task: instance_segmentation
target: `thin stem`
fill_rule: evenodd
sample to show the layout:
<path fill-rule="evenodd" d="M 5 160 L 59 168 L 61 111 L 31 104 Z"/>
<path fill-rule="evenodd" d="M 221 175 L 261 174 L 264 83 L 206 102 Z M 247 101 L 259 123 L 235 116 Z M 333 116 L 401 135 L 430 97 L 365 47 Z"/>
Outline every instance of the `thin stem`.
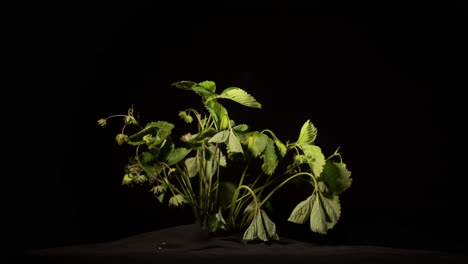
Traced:
<path fill-rule="evenodd" d="M 238 187 L 235 192 L 232 199 L 231 205 L 229 206 L 230 208 L 229 217 L 229 221 L 231 221 L 234 226 L 234 221 L 236 216 L 238 216 L 235 213 L 236 210 L 235 205 L 237 201 L 238 196 L 240 191 L 240 187 Z M 239 182 L 239 186 L 242 186 L 248 167 L 249 166 L 246 166 L 242 174 Z"/>
<path fill-rule="evenodd" d="M 288 182 L 293 179 L 299 176 L 304 175 L 310 176 L 313 180 L 315 184 L 316 187 L 317 185 L 316 180 L 314 176 L 310 173 L 304 172 L 300 172 L 302 173 L 298 173 L 290 177 L 284 181 L 280 184 L 267 195 L 260 204 L 261 207 L 273 194 Z"/>

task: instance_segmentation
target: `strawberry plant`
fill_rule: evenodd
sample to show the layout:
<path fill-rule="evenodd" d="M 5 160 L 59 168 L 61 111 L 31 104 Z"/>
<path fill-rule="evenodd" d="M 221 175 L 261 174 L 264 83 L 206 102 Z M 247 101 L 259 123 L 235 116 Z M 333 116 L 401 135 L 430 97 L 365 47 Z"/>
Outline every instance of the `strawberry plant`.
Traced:
<path fill-rule="evenodd" d="M 268 209 L 271 205 L 270 198 L 281 188 L 294 179 L 302 178 L 310 187 L 310 196 L 296 205 L 287 219 L 292 222 L 300 224 L 309 223 L 311 231 L 324 234 L 337 223 L 341 212 L 339 194 L 349 188 L 352 182 L 351 173 L 343 161 L 338 149 L 327 157 L 322 153 L 321 148 L 315 144 L 317 129 L 310 120 L 305 121 L 300 130 L 297 139 L 293 142 L 282 141 L 269 128 L 257 132 L 244 122 L 236 122 L 229 117 L 228 110 L 222 104 L 224 100 L 231 100 L 249 108 L 261 108 L 261 104 L 251 95 L 244 90 L 237 87 L 230 87 L 218 93 L 216 85 L 212 80 L 198 83 L 190 81 L 180 81 L 172 84 L 173 87 L 193 92 L 202 98 L 201 110 L 190 108 L 181 110 L 178 114 L 189 126 L 189 132 L 175 140 L 172 134 L 173 124 L 166 121 L 159 121 L 140 124 L 134 113 L 134 109 L 130 108 L 126 114 L 114 115 L 97 121 L 102 126 L 108 125 L 111 119 L 117 118 L 122 119 L 122 127 L 114 138 L 118 145 L 127 144 L 134 147 L 135 151 L 125 169 L 122 185 L 146 184 L 159 202 L 174 206 L 190 205 L 197 222 L 203 229 L 212 232 L 243 232 L 243 240 L 255 240 L 270 241 L 279 239 L 275 224 L 268 215 Z M 132 125 L 134 133 L 127 133 Z"/>

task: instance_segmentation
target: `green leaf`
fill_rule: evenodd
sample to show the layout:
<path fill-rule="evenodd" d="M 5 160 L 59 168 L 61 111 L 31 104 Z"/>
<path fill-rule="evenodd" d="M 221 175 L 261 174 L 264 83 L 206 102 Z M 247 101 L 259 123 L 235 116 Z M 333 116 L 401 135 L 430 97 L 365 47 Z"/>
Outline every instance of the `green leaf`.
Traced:
<path fill-rule="evenodd" d="M 326 234 L 329 229 L 333 228 L 338 221 L 341 213 L 341 209 L 338 196 L 336 195 L 332 195 L 326 196 L 316 190 L 312 195 L 305 200 L 299 203 L 295 208 L 288 219 L 288 221 L 295 223 L 301 224 L 306 222 L 308 217 L 310 220 L 310 227 L 312 231 L 317 233 Z"/>
<path fill-rule="evenodd" d="M 244 233 L 243 238 L 245 240 L 252 240 L 259 239 L 263 241 L 279 240 L 279 236 L 276 232 L 276 227 L 275 223 L 271 221 L 265 211 L 261 209 L 258 209 L 250 225 Z"/>
<path fill-rule="evenodd" d="M 217 98 L 221 98 L 228 99 L 232 100 L 240 104 L 253 108 L 261 108 L 261 104 L 257 102 L 255 98 L 242 89 L 236 87 L 232 87 L 224 90 Z"/>
<path fill-rule="evenodd" d="M 322 204 L 324 208 L 325 213 L 326 213 L 327 220 L 326 225 L 327 223 L 327 228 L 330 229 L 334 227 L 334 226 L 338 221 L 340 217 L 341 213 L 341 208 L 339 200 L 339 197 L 336 195 L 331 195 L 330 197 L 320 194 L 322 197 Z"/>
<path fill-rule="evenodd" d="M 150 166 L 154 164 L 155 158 L 153 154 L 149 152 L 142 152 L 139 156 L 139 160 L 142 165 L 145 166 Z"/>
<path fill-rule="evenodd" d="M 317 130 L 310 120 L 307 120 L 303 125 L 301 129 L 299 137 L 297 141 L 298 144 L 313 144 L 316 138 L 317 134 Z"/>
<path fill-rule="evenodd" d="M 302 144 L 299 146 L 303 149 L 304 155 L 307 161 L 314 176 L 318 178 L 322 172 L 325 164 L 325 158 L 319 146 L 313 145 Z"/>
<path fill-rule="evenodd" d="M 193 86 L 192 89 L 194 91 L 199 95 L 206 99 L 207 99 L 217 94 L 214 93 L 210 90 L 204 87 L 200 86 L 196 85 L 198 86 Z"/>
<path fill-rule="evenodd" d="M 237 132 L 246 132 L 249 128 L 250 127 L 246 124 L 239 124 L 241 125 L 237 125 L 233 127 L 233 130 Z"/>
<path fill-rule="evenodd" d="M 328 159 L 325 164 L 323 172 L 319 180 L 324 181 L 327 186 L 329 191 L 333 193 L 339 194 L 349 188 L 352 182 L 351 173 L 346 167 L 344 163 L 340 163 L 334 162 Z"/>
<path fill-rule="evenodd" d="M 225 130 L 220 132 L 219 132 L 216 134 L 211 138 L 210 138 L 208 142 L 211 143 L 223 143 L 227 141 L 229 137 L 230 133 L 230 131 L 229 130 Z"/>
<path fill-rule="evenodd" d="M 165 161 L 167 161 L 174 150 L 175 146 L 171 139 L 169 138 L 165 141 L 164 141 L 160 147 L 159 151 L 157 155 L 157 161 L 167 162 Z"/>
<path fill-rule="evenodd" d="M 164 121 L 155 121 L 157 122 L 152 122 L 148 123 L 145 127 L 145 129 L 148 128 L 155 127 L 161 130 L 166 130 L 171 131 L 175 126 L 171 123 Z"/>
<path fill-rule="evenodd" d="M 205 106 L 210 113 L 212 117 L 216 123 L 219 131 L 227 129 L 229 125 L 229 117 L 226 108 L 219 103 L 215 101 L 209 101 Z"/>
<path fill-rule="evenodd" d="M 247 145 L 248 149 L 252 154 L 254 157 L 258 157 L 261 153 L 262 154 L 266 147 L 269 142 L 270 138 L 267 136 L 263 134 L 256 131 L 252 133 L 251 133 L 249 137 L 247 139 Z"/>
<path fill-rule="evenodd" d="M 263 158 L 264 162 L 262 165 L 262 169 L 264 173 L 268 175 L 272 175 L 277 167 L 278 163 L 277 155 L 275 149 L 274 140 L 271 139 L 267 137 L 268 139 L 267 144 L 261 158 Z"/>
<path fill-rule="evenodd" d="M 198 173 L 198 162 L 197 157 L 190 157 L 192 158 L 187 158 L 185 161 L 185 166 L 186 166 L 189 177 L 191 178 L 197 175 Z"/>
<path fill-rule="evenodd" d="M 305 164 L 303 163 L 308 163 L 308 161 L 305 155 L 301 154 L 297 155 L 295 155 L 294 158 L 294 164 L 296 165 Z"/>
<path fill-rule="evenodd" d="M 299 224 L 303 224 L 304 223 L 309 219 L 311 212 L 312 206 L 311 201 L 311 197 L 308 197 L 307 199 L 301 202 L 295 207 L 290 216 L 288 219 L 288 221 Z"/>
<path fill-rule="evenodd" d="M 220 211 L 217 214 L 210 216 L 209 221 L 209 231 L 212 232 L 216 232 L 219 230 L 228 230 L 227 225 L 227 224 Z"/>
<path fill-rule="evenodd" d="M 186 90 L 192 90 L 192 87 L 197 84 L 198 83 L 196 83 L 192 81 L 179 81 L 171 84 L 171 86 L 181 89 Z"/>
<path fill-rule="evenodd" d="M 169 206 L 177 207 L 185 203 L 187 203 L 187 201 L 183 195 L 181 194 L 177 194 L 169 199 Z"/>
<path fill-rule="evenodd" d="M 216 90 L 216 86 L 215 82 L 211 81 L 202 81 L 204 82 L 200 82 L 198 85 L 214 93 Z"/>
<path fill-rule="evenodd" d="M 328 229 L 326 214 L 321 202 L 320 201 L 320 195 L 318 195 L 314 193 L 311 199 L 312 205 L 310 219 L 310 227 L 313 232 L 316 232 L 322 234 L 326 234 Z"/>
<path fill-rule="evenodd" d="M 281 157 L 284 157 L 286 154 L 287 150 L 286 146 L 278 139 L 278 137 L 270 130 L 267 129 L 263 131 L 270 133 L 270 134 L 273 138 L 275 144 Z"/>
<path fill-rule="evenodd" d="M 340 216 L 341 210 L 338 197 L 337 195 L 334 195 L 329 198 L 325 196 L 319 192 L 314 192 L 310 199 L 311 199 L 312 206 L 310 220 L 310 226 L 312 231 L 322 234 L 326 234 L 328 230 L 332 228 L 337 222 Z"/>
<path fill-rule="evenodd" d="M 127 143 L 131 145 L 141 145 L 147 143 L 142 138 L 148 135 L 151 135 L 151 137 L 158 137 L 152 144 L 157 145 L 161 143 L 170 135 L 171 131 L 174 127 L 174 125 L 170 123 L 163 121 L 158 121 L 156 122 L 152 122 L 147 124 L 144 129 L 128 137 Z"/>
<path fill-rule="evenodd" d="M 169 165 L 173 165 L 180 161 L 184 158 L 190 153 L 191 149 L 181 148 L 176 148 L 169 156 L 167 160 L 167 164 Z"/>
<path fill-rule="evenodd" d="M 240 142 L 239 139 L 232 129 L 230 130 L 229 131 L 229 135 L 228 146 L 230 151 L 235 153 L 240 152 L 238 153 L 243 153 L 243 150 Z"/>

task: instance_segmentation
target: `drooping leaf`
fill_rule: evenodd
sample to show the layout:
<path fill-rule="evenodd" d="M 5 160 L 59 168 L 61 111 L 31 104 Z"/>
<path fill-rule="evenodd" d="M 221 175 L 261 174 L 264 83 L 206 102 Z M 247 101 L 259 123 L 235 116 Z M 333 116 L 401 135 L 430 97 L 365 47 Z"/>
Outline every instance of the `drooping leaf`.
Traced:
<path fill-rule="evenodd" d="M 278 160 L 277 155 L 275 149 L 274 141 L 271 139 L 267 137 L 268 139 L 267 144 L 263 153 L 261 157 L 264 161 L 262 165 L 262 169 L 264 173 L 268 175 L 272 175 L 274 172 L 278 164 Z"/>
<path fill-rule="evenodd" d="M 214 93 L 216 90 L 216 86 L 215 82 L 211 81 L 207 81 L 209 80 L 198 83 L 198 85 L 205 88 L 210 91 Z"/>
<path fill-rule="evenodd" d="M 339 194 L 349 188 L 352 182 L 351 173 L 346 167 L 344 163 L 339 163 L 329 160 L 327 160 L 325 164 L 323 172 L 319 180 L 324 181 L 327 186 L 329 191 L 333 193 Z"/>
<path fill-rule="evenodd" d="M 210 216 L 209 221 L 209 231 L 212 232 L 216 232 L 220 230 L 224 230 L 224 231 L 228 230 L 227 224 L 224 218 L 223 217 L 221 212 L 218 212 L 217 214 Z"/>
<path fill-rule="evenodd" d="M 226 108 L 219 103 L 215 101 L 209 101 L 205 106 L 210 113 L 212 117 L 216 123 L 219 131 L 224 130 L 229 127 L 229 117 Z"/>
<path fill-rule="evenodd" d="M 311 198 L 312 207 L 311 211 L 310 220 L 310 227 L 313 232 L 316 232 L 322 234 L 326 234 L 328 229 L 326 214 L 321 202 L 320 201 L 320 196 L 315 193 L 314 193 Z"/>
<path fill-rule="evenodd" d="M 338 221 L 340 217 L 341 213 L 341 206 L 339 201 L 339 197 L 336 195 L 332 195 L 328 196 L 321 194 L 322 198 L 322 202 L 327 219 L 327 228 L 330 229 L 334 227 L 334 226 Z"/>
<path fill-rule="evenodd" d="M 269 132 L 271 136 L 272 136 L 277 149 L 282 158 L 283 157 L 286 155 L 287 149 L 283 142 L 281 142 L 278 138 L 272 131 L 267 129 L 265 132 Z"/>
<path fill-rule="evenodd" d="M 299 203 L 295 208 L 288 219 L 288 221 L 295 223 L 301 224 L 306 222 L 309 217 L 310 221 L 310 227 L 312 231 L 322 234 L 326 234 L 328 230 L 334 227 L 337 222 L 339 218 L 341 213 L 341 209 L 338 196 L 333 194 L 331 195 L 325 195 L 320 192 L 315 190 L 313 194 L 305 200 Z"/>
<path fill-rule="evenodd" d="M 242 89 L 235 87 L 231 87 L 226 89 L 217 97 L 220 98 L 229 99 L 234 101 L 245 106 L 253 108 L 261 108 L 261 103 L 257 102 L 255 98 Z"/>
<path fill-rule="evenodd" d="M 264 210 L 258 209 L 250 225 L 244 233 L 243 238 L 245 240 L 252 240 L 259 239 L 263 241 L 279 240 L 279 236 L 276 232 L 276 226 L 274 222 L 270 220 L 268 216 Z"/>
<path fill-rule="evenodd" d="M 300 131 L 300 133 L 299 137 L 297 141 L 298 144 L 313 144 L 316 138 L 317 134 L 317 130 L 310 120 L 307 120 L 303 125 Z"/>
<path fill-rule="evenodd" d="M 263 134 L 256 131 L 252 133 L 251 133 L 249 137 L 247 139 L 247 147 L 250 152 L 254 157 L 258 157 L 261 153 L 262 154 L 266 147 L 269 141 L 269 137 Z"/>
<path fill-rule="evenodd" d="M 312 205 L 310 201 L 312 197 L 308 197 L 306 200 L 302 201 L 295 207 L 290 216 L 288 219 L 288 221 L 299 224 L 302 224 L 306 222 L 309 218 L 311 213 Z"/>
<path fill-rule="evenodd" d="M 226 157 L 221 150 L 222 149 L 218 149 L 217 154 L 217 155 L 219 158 L 219 165 L 222 167 L 226 167 L 227 165 L 227 159 Z"/>
<path fill-rule="evenodd" d="M 304 153 L 304 155 L 309 165 L 312 172 L 315 177 L 319 177 L 323 170 L 323 168 L 325 164 L 325 158 L 319 146 L 314 145 L 302 144 L 300 145 Z"/>
<path fill-rule="evenodd" d="M 229 135 L 228 146 L 230 151 L 235 153 L 239 152 L 240 153 L 244 153 L 240 142 L 239 139 L 232 129 L 230 130 L 229 131 Z"/>
<path fill-rule="evenodd" d="M 224 130 L 220 132 L 219 132 L 216 134 L 211 138 L 210 138 L 208 142 L 211 143 L 223 143 L 227 141 L 229 137 L 230 133 L 230 131 L 228 130 Z"/>
<path fill-rule="evenodd" d="M 169 200 L 169 206 L 177 207 L 185 203 L 187 203 L 187 201 L 183 195 L 182 194 L 178 194 L 174 196 L 172 196 Z"/>
<path fill-rule="evenodd" d="M 191 178 L 197 175 L 198 173 L 199 168 L 198 163 L 197 157 L 190 157 L 192 158 L 187 158 L 185 161 L 185 166 L 186 166 L 189 177 Z"/>
<path fill-rule="evenodd" d="M 311 210 L 310 223 L 311 231 L 319 233 L 324 234 L 336 224 L 340 216 L 341 208 L 339 202 L 338 196 L 334 195 L 330 197 L 325 196 L 319 192 L 315 192 L 311 197 L 312 208 Z"/>
<path fill-rule="evenodd" d="M 171 86 L 181 89 L 186 90 L 192 90 L 192 87 L 197 84 L 198 83 L 196 83 L 192 81 L 179 81 L 171 84 Z"/>
<path fill-rule="evenodd" d="M 169 156 L 167 160 L 167 164 L 169 165 L 173 165 L 180 161 L 184 158 L 190 153 L 191 149 L 181 148 L 176 148 Z"/>

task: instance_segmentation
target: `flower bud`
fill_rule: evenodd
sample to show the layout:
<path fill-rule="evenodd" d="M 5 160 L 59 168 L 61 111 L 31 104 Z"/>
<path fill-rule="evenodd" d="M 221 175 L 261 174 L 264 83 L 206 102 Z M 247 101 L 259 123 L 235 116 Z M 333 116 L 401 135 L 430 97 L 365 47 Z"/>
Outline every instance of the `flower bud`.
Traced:
<path fill-rule="evenodd" d="M 101 127 L 105 127 L 106 125 L 107 120 L 105 119 L 100 119 L 97 121 L 98 123 Z"/>
<path fill-rule="evenodd" d="M 120 146 L 122 145 L 127 141 L 128 137 L 127 135 L 123 134 L 117 134 L 116 138 L 115 139 L 118 145 Z"/>

